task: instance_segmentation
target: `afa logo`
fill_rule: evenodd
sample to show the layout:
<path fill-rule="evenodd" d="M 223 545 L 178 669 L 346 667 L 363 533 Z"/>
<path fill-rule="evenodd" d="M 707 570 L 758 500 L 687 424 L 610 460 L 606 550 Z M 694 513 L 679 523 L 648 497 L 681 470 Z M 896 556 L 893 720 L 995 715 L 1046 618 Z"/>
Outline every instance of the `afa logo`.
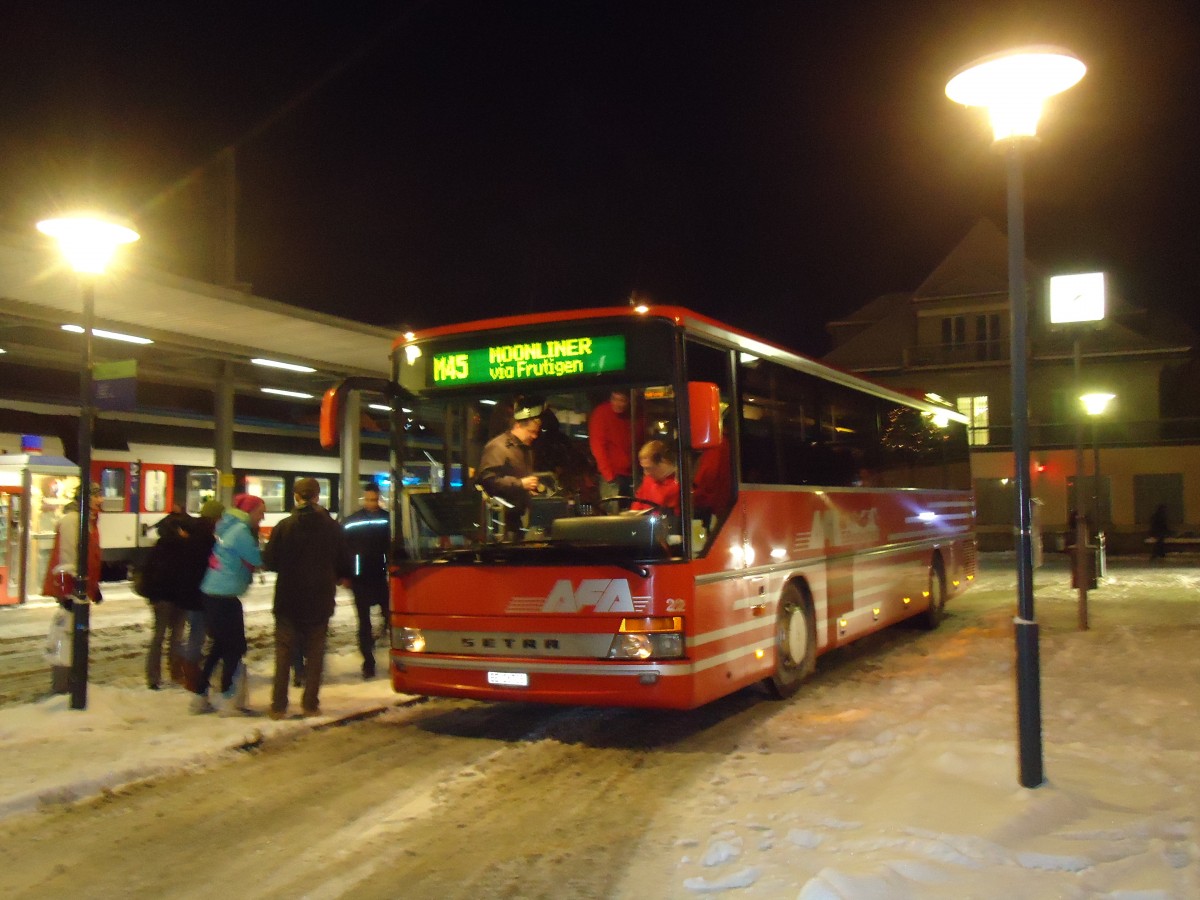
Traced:
<path fill-rule="evenodd" d="M 545 597 L 530 596 L 511 598 L 506 612 L 510 614 L 560 613 L 575 613 L 589 609 L 597 613 L 644 613 L 650 606 L 650 596 L 632 597 L 628 579 L 583 579 L 576 589 L 569 578 L 557 580 Z"/>
<path fill-rule="evenodd" d="M 569 579 L 560 579 L 552 588 L 546 598 L 542 608 L 544 612 L 577 612 L 592 606 L 595 613 L 634 613 L 637 607 L 646 608 L 650 598 L 638 598 L 636 605 L 627 579 L 583 579 L 575 590 Z"/>

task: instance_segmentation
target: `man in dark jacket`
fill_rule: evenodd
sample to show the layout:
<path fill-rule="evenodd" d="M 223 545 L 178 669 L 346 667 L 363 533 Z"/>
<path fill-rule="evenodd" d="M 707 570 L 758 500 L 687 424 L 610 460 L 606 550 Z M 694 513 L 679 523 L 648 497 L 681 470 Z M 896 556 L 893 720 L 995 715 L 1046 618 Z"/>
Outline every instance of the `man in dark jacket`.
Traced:
<path fill-rule="evenodd" d="M 348 579 L 352 573 L 351 558 L 342 529 L 316 501 L 320 493 L 317 479 L 305 477 L 296 481 L 294 488 L 295 506 L 291 515 L 275 525 L 263 554 L 264 568 L 277 572 L 273 609 L 275 620 L 275 667 L 270 715 L 273 719 L 286 716 L 288 701 L 288 680 L 295 650 L 300 648 L 306 661 L 302 705 L 303 715 L 320 715 L 319 697 L 329 620 L 334 612 L 336 587 L 340 580 Z"/>
<path fill-rule="evenodd" d="M 388 576 L 387 565 L 390 540 L 390 526 L 388 512 L 381 508 L 379 488 L 371 483 L 363 489 L 363 505 L 360 510 L 344 519 L 342 525 L 354 562 L 351 580 L 358 620 L 358 643 L 362 658 L 362 677 L 367 680 L 375 675 L 374 636 L 371 611 L 374 606 L 380 607 L 385 625 L 388 621 Z"/>
<path fill-rule="evenodd" d="M 508 505 L 505 514 L 506 539 L 519 539 L 522 517 L 529 504 L 530 495 L 539 490 L 539 478 L 533 474 L 533 453 L 530 447 L 540 434 L 542 407 L 541 400 L 520 398 L 515 403 L 509 430 L 495 437 L 484 447 L 476 480 L 490 496 L 504 500 Z"/>

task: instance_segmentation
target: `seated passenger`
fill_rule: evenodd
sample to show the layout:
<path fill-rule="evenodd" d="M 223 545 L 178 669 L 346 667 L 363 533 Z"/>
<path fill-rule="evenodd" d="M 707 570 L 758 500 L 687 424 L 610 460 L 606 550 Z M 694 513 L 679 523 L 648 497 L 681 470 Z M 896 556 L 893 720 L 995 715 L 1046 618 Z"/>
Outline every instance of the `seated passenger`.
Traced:
<path fill-rule="evenodd" d="M 673 452 L 666 443 L 660 440 L 651 440 L 642 446 L 638 454 L 639 463 L 644 473 L 643 479 L 636 492 L 636 496 L 645 500 L 652 501 L 676 516 L 680 515 L 680 489 L 676 473 L 676 464 Z M 653 508 L 650 504 L 634 501 L 630 508 L 636 510 Z"/>

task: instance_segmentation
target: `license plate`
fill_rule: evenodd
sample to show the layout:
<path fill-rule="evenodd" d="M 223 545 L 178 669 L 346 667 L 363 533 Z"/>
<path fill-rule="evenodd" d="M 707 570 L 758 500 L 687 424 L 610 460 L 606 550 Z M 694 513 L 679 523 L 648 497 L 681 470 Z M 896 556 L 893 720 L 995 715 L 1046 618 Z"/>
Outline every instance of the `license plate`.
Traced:
<path fill-rule="evenodd" d="M 529 677 L 527 673 L 521 673 L 499 672 L 489 671 L 487 674 L 487 683 L 495 685 L 525 687 L 529 687 Z"/>

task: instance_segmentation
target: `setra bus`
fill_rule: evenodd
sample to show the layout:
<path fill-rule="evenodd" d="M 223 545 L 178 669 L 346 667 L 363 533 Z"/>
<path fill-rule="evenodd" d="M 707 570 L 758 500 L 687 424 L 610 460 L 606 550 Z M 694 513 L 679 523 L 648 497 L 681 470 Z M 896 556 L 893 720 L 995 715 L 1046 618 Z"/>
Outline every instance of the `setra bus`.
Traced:
<path fill-rule="evenodd" d="M 323 442 L 335 443 L 340 399 L 350 388 L 384 393 L 434 426 L 440 464 L 473 472 L 485 441 L 507 428 L 506 403 L 544 404 L 543 429 L 533 447 L 542 491 L 531 497 L 518 531 L 505 526 L 505 503 L 472 485 L 406 491 L 395 509 L 391 602 L 393 687 L 399 692 L 496 700 L 690 709 L 760 681 L 778 698 L 793 695 L 823 653 L 908 618 L 932 629 L 943 616 L 944 605 L 975 578 L 976 547 L 965 419 L 934 396 L 910 397 L 812 361 L 683 308 L 658 306 L 546 313 L 440 327 L 396 340 L 391 381 L 354 379 L 327 390 L 322 411 Z M 588 439 L 590 413 L 615 390 L 628 395 L 633 486 L 639 485 L 638 450 L 644 441 L 661 439 L 677 462 L 678 510 L 627 495 L 601 501 Z M 392 452 L 403 461 L 402 428 Z"/>

